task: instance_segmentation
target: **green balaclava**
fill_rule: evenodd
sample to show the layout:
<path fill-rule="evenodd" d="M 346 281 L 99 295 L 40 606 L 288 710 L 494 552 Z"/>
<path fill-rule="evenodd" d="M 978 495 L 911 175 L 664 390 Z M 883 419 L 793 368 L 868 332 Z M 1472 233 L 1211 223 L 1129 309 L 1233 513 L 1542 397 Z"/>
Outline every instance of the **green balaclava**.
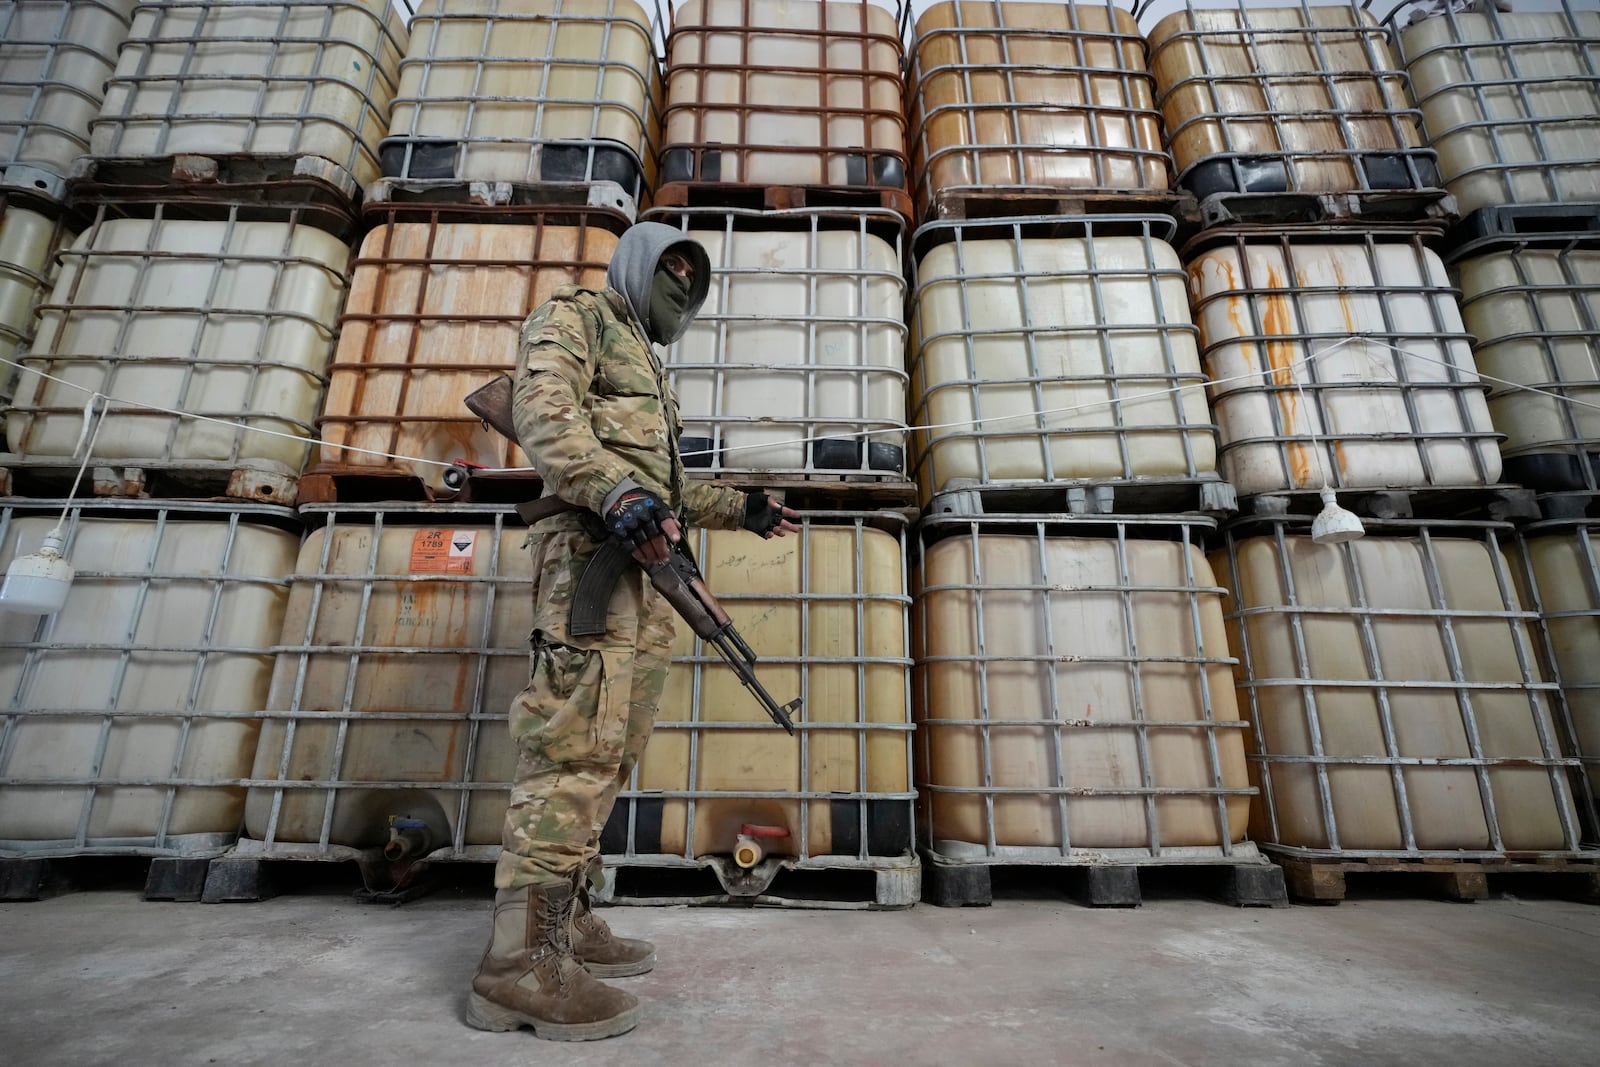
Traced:
<path fill-rule="evenodd" d="M 659 343 L 667 343 L 665 339 L 680 337 L 690 301 L 693 282 L 691 278 L 680 277 L 664 266 L 658 266 L 652 280 L 648 308 L 648 332 L 651 338 Z"/>

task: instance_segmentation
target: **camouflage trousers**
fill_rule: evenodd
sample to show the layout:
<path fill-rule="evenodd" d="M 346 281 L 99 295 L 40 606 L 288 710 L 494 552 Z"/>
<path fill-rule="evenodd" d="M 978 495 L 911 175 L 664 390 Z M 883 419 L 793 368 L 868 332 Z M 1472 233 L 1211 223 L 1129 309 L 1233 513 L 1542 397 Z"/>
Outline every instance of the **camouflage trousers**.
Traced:
<path fill-rule="evenodd" d="M 608 605 L 606 634 L 578 639 L 568 633 L 568 616 L 577 583 L 596 545 L 582 530 L 560 528 L 532 535 L 534 615 L 529 686 L 513 700 L 509 714 L 511 736 L 518 749 L 518 763 L 502 834 L 503 850 L 494 877 L 498 889 L 569 882 L 598 854 L 598 837 L 648 741 L 668 671 L 676 615 L 638 567 L 626 568 Z"/>

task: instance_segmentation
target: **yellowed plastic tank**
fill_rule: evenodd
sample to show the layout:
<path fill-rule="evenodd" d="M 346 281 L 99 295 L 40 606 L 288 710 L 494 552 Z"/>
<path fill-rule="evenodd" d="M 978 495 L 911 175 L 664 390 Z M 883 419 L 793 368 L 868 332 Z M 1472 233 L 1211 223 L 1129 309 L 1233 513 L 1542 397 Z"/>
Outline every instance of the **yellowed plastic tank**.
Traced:
<path fill-rule="evenodd" d="M 1600 808 L 1595 803 L 1600 794 L 1600 519 L 1544 522 L 1523 528 L 1519 546 L 1525 570 L 1518 570 L 1524 602 L 1541 610 L 1549 645 L 1545 649 L 1560 679 L 1565 716 L 1571 734 L 1563 741 L 1582 765 L 1585 778 L 1581 792 L 1588 809 L 1591 833 L 1600 832 Z"/>
<path fill-rule="evenodd" d="M 305 225 L 286 222 L 106 218 L 103 213 L 66 254 L 54 291 L 41 308 L 38 332 L 17 384 L 16 403 L 6 418 L 6 434 L 11 452 L 28 461 L 72 460 L 91 393 L 164 410 L 116 406 L 103 415 L 94 454 L 119 466 L 247 468 L 298 476 L 310 447 L 302 442 L 249 431 L 235 424 L 310 436 L 345 288 L 349 248 L 331 235 Z M 181 418 L 170 410 L 209 416 L 223 423 Z M 39 371 L 71 384 L 44 379 Z"/>
<path fill-rule="evenodd" d="M 393 803 L 431 808 L 428 829 L 433 848 L 497 846 L 516 760 L 504 718 L 513 698 L 526 684 L 532 612 L 530 556 L 522 547 L 527 530 L 495 513 L 433 515 L 425 527 L 405 513 L 342 516 L 336 511 L 310 512 L 313 521 L 336 519 L 309 532 L 296 565 L 267 706 L 270 710 L 255 753 L 253 778 L 290 783 L 250 789 L 244 822 L 250 839 L 284 845 L 370 847 L 385 843 Z"/>
<path fill-rule="evenodd" d="M 1272 7 L 1248 6 L 1239 4 L 1181 10 L 1160 20 L 1149 30 L 1150 64 L 1180 182 L 1202 199 L 1218 192 L 1351 192 L 1438 187 L 1437 165 L 1423 145 L 1416 116 L 1407 98 L 1404 73 L 1391 51 L 1386 30 L 1354 3 Z"/>
<path fill-rule="evenodd" d="M 338 170 L 312 170 L 350 192 L 379 176 L 378 145 L 384 135 L 409 34 L 400 8 L 387 0 L 180 0 L 138 6 L 92 131 L 90 154 L 103 159 L 157 159 L 182 154 L 322 159 Z"/>
<path fill-rule="evenodd" d="M 1349 243 L 1234 238 L 1189 262 L 1190 290 L 1221 443 L 1221 472 L 1240 494 L 1333 488 L 1468 486 L 1496 483 L 1502 472 L 1497 442 L 1461 315 L 1441 261 L 1416 238 L 1371 236 Z"/>
<path fill-rule="evenodd" d="M 377 467 L 414 474 L 436 486 L 444 468 L 349 450 L 357 448 L 449 464 L 459 460 L 490 467 L 526 467 L 529 462 L 518 447 L 483 426 L 463 405 L 461 398 L 499 373 L 515 370 L 522 322 L 559 286 L 573 283 L 600 288 L 618 239 L 605 222 L 548 226 L 538 217 L 516 217 L 514 207 L 481 213 L 483 222 L 396 222 L 377 226 L 366 235 L 357 258 L 319 426 L 321 433 L 320 465 Z"/>
<path fill-rule="evenodd" d="M 918 260 L 915 278 L 911 390 L 914 424 L 933 428 L 914 431 L 916 473 L 924 504 L 938 493 L 981 485 L 1067 480 L 1215 476 L 1217 449 L 1178 255 L 1148 223 L 1143 236 L 1100 236 L 1092 223 L 1088 237 L 992 235 L 947 223 L 951 241 L 934 247 Z"/>
<path fill-rule="evenodd" d="M 745 824 L 780 828 L 788 836 L 758 839 L 768 856 L 902 856 L 910 850 L 910 805 L 907 602 L 902 548 L 898 535 L 858 522 L 828 527 L 811 520 L 799 536 L 762 541 L 740 531 L 698 531 L 692 538 L 709 584 L 758 658 L 757 678 L 781 704 L 798 695 L 805 701 L 795 738 L 776 727 L 730 669 L 680 624 L 655 732 L 637 771 L 637 789 L 623 792 L 602 846 L 606 851 L 698 857 L 732 854 Z"/>
<path fill-rule="evenodd" d="M 1254 840 L 1299 849 L 1355 852 L 1503 854 L 1508 851 L 1562 851 L 1578 845 L 1574 808 L 1550 708 L 1553 685 L 1543 679 L 1533 650 L 1532 615 L 1519 601 L 1502 547 L 1510 527 L 1401 524 L 1412 536 L 1390 536 L 1371 530 L 1359 541 L 1319 546 L 1301 531 L 1267 526 L 1257 537 L 1240 530 L 1212 562 L 1230 591 L 1229 642 L 1237 659 L 1240 700 L 1252 723 L 1252 769 L 1263 792 L 1251 830 Z"/>
<path fill-rule="evenodd" d="M 1250 800 L 1242 728 L 1230 677 L 1220 589 L 1199 549 L 1157 537 L 1176 535 L 1177 527 L 1133 521 L 1118 526 L 1113 536 L 1061 536 L 1034 525 L 944 519 L 925 522 L 917 592 L 914 701 L 918 730 L 918 778 L 924 834 L 938 851 L 951 857 L 1065 855 L 1077 849 L 1225 848 L 1244 837 Z"/>
<path fill-rule="evenodd" d="M 667 101 L 664 119 L 661 182 L 696 181 L 785 186 L 813 185 L 904 188 L 906 163 L 901 34 L 891 9 L 864 0 L 690 0 L 677 9 L 667 47 Z"/>
<path fill-rule="evenodd" d="M 1544 248 L 1531 243 L 1466 259 L 1456 264 L 1466 328 L 1477 340 L 1473 356 L 1484 374 L 1503 380 L 1490 385 L 1487 403 L 1497 431 L 1506 435 L 1501 447 L 1507 481 L 1547 490 L 1600 489 L 1600 351 L 1593 332 L 1600 327 L 1600 248 L 1565 245 Z"/>
<path fill-rule="evenodd" d="M 636 203 L 653 180 L 659 131 L 662 85 L 652 40 L 652 18 L 633 0 L 454 0 L 425 0 L 417 10 L 381 156 L 385 175 L 399 178 L 497 182 L 614 181 Z"/>
<path fill-rule="evenodd" d="M 685 426 L 679 443 L 691 470 L 715 474 L 747 472 L 794 474 L 853 471 L 892 478 L 905 472 L 906 405 L 904 282 L 898 243 L 879 236 L 871 223 L 897 219 L 887 211 L 856 215 L 692 211 L 687 214 L 688 235 L 706 247 L 714 268 L 709 296 L 690 329 L 668 351 L 667 362 Z"/>
<path fill-rule="evenodd" d="M 31 343 L 36 325 L 35 311 L 40 300 L 52 288 L 59 264 L 56 255 L 63 245 L 70 245 L 75 233 L 57 221 L 29 209 L 0 201 L 0 358 L 17 361 Z M 10 363 L 0 363 L 0 405 L 10 401 L 18 368 Z"/>
<path fill-rule="evenodd" d="M 52 617 L 0 612 L 0 690 L 5 693 L 0 730 L 0 849 L 99 852 L 126 850 L 217 851 L 234 841 L 246 792 L 237 784 L 248 775 L 272 667 L 271 647 L 277 639 L 288 598 L 285 577 L 292 568 L 299 538 L 288 509 L 188 502 L 181 507 L 101 501 L 91 511 L 74 506 L 66 516 L 66 554 L 76 571 L 65 607 Z M 0 567 L 39 549 L 60 515 L 60 501 L 42 511 L 14 503 L 0 512 Z"/>
<path fill-rule="evenodd" d="M 0 13 L 0 152 L 0 185 L 28 190 L 64 202 L 75 159 L 89 149 L 91 121 L 97 116 L 105 95 L 105 84 L 117 62 L 119 46 L 127 35 L 136 0 L 11 0 Z"/>
<path fill-rule="evenodd" d="M 1600 201 L 1600 164 L 1595 147 L 1600 136 L 1600 84 L 1594 58 L 1594 41 L 1600 38 L 1600 12 L 1563 5 L 1563 11 L 1502 13 L 1490 5 L 1487 13 L 1447 12 L 1417 20 L 1397 34 L 1430 145 L 1439 153 L 1439 167 L 1462 213 L 1493 205 Z"/>
<path fill-rule="evenodd" d="M 1161 142 L 1161 120 L 1138 26 L 1131 13 L 1106 4 L 1054 4 L 984 0 L 958 0 L 931 5 L 917 20 L 909 96 L 918 205 L 923 217 L 932 217 L 934 200 L 941 192 L 999 190 L 1099 190 L 1165 192 L 1169 187 L 1169 158 Z"/>

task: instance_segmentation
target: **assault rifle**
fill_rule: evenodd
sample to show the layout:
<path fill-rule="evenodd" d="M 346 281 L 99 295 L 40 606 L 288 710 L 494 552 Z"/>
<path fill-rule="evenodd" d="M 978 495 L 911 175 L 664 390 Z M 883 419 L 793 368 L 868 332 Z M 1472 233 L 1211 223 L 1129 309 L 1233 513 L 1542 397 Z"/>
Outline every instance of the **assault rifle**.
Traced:
<path fill-rule="evenodd" d="M 686 542 L 671 542 L 668 560 L 643 566 L 651 582 L 701 639 L 716 650 L 777 725 L 794 735 L 791 713 L 803 706 L 799 697 L 784 705 L 778 704 L 755 676 L 756 657 L 710 590 Z M 579 580 L 568 618 L 569 633 L 579 638 L 606 633 L 606 615 L 615 585 L 632 559 L 630 548 L 607 531 L 597 515 L 557 497 L 549 496 L 517 505 L 517 514 L 530 526 L 547 517 L 571 511 L 579 513 L 587 531 L 601 543 Z M 512 385 L 510 377 L 503 375 L 465 397 L 465 403 L 485 424 L 516 442 L 517 438 L 511 414 Z"/>

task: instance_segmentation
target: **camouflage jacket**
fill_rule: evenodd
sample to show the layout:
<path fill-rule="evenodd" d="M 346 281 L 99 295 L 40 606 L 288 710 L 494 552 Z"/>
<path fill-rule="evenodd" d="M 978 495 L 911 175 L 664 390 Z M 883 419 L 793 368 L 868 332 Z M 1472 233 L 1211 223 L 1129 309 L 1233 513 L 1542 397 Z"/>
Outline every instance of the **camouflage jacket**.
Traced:
<path fill-rule="evenodd" d="M 597 513 L 608 495 L 627 476 L 656 493 L 691 525 L 736 530 L 744 519 L 745 493 L 686 479 L 677 443 L 682 427 L 676 399 L 663 366 L 640 329 L 634 325 L 622 296 L 611 289 L 595 291 L 564 285 L 528 317 L 522 328 L 512 412 L 521 444 L 546 483 L 546 491 Z"/>

